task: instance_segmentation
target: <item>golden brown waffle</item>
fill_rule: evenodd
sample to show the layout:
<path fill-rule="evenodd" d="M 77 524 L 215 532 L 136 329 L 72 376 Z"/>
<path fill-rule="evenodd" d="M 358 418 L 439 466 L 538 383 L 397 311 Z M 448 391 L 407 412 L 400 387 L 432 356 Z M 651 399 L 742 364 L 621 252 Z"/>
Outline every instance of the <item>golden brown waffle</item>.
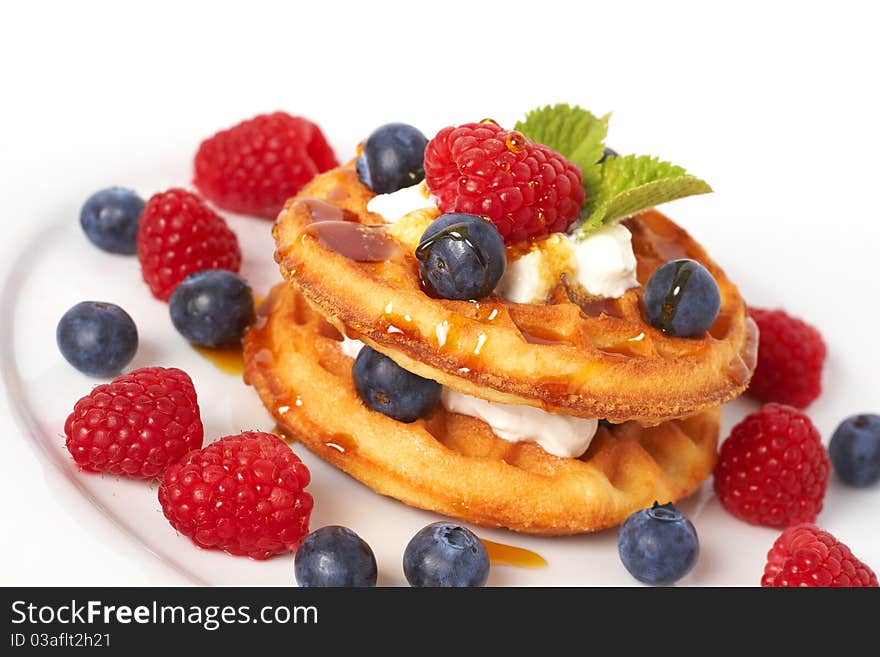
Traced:
<path fill-rule="evenodd" d="M 410 504 L 486 526 L 505 527 L 528 533 L 556 535 L 593 531 L 617 525 L 632 512 L 655 502 L 675 501 L 693 492 L 714 468 L 720 413 L 716 408 L 646 429 L 633 421 L 610 428 L 601 425 L 588 451 L 579 459 L 554 457 L 532 443 L 511 443 L 498 438 L 484 422 L 437 408 L 427 417 L 407 425 L 366 408 L 355 391 L 351 375 L 352 359 L 340 351 L 340 333 L 315 312 L 294 287 L 282 282 L 269 294 L 245 340 L 246 381 L 255 387 L 283 430 L 322 458 L 376 490 Z"/>
<path fill-rule="evenodd" d="M 673 338 L 648 325 L 641 312 L 641 288 L 632 289 L 616 300 L 579 298 L 561 283 L 545 304 L 516 304 L 495 296 L 478 303 L 430 298 L 420 287 L 417 262 L 410 248 L 390 238 L 384 230 L 368 228 L 382 223 L 382 218 L 365 209 L 373 193 L 360 183 L 351 164 L 317 176 L 283 211 L 275 227 L 276 257 L 282 272 L 333 325 L 382 352 L 407 369 L 456 390 L 491 401 L 530 405 L 575 416 L 605 418 L 617 423 L 633 419 L 648 425 L 715 407 L 739 395 L 747 385 L 755 366 L 757 331 L 734 284 L 686 232 L 657 211 L 646 212 L 625 222 L 632 235 L 642 285 L 659 265 L 671 259 L 687 257 L 700 261 L 711 271 L 719 285 L 722 302 L 719 317 L 704 338 Z M 346 220 L 354 230 L 338 232 L 340 221 L 326 230 L 321 224 L 329 220 Z"/>

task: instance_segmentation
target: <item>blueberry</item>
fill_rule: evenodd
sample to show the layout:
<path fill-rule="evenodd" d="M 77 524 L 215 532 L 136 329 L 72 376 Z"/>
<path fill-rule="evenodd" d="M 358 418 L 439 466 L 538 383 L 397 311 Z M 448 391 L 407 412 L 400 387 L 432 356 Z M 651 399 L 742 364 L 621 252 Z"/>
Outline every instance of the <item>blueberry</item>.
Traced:
<path fill-rule="evenodd" d="M 717 282 L 706 268 L 695 260 L 681 259 L 665 263 L 654 272 L 645 285 L 643 300 L 647 318 L 651 325 L 670 335 L 677 337 L 696 337 L 705 332 L 714 322 L 719 312 L 721 300 Z"/>
<path fill-rule="evenodd" d="M 410 585 L 414 587 L 481 587 L 485 585 L 489 572 L 489 558 L 485 547 L 478 537 L 466 528 L 448 522 L 436 522 L 420 530 L 409 542 L 404 553 L 403 563 L 405 576 Z"/>
<path fill-rule="evenodd" d="M 356 166 L 360 181 L 377 194 L 390 193 L 421 182 L 425 178 L 424 165 L 424 153 L 428 141 L 424 134 L 414 127 L 403 123 L 389 123 L 378 128 L 366 139 L 361 156 L 357 159 Z"/>
<path fill-rule="evenodd" d="M 254 302 L 250 287 L 235 273 L 224 270 L 216 269 L 201 271 L 190 275 L 176 287 L 169 301 L 169 309 L 172 322 L 180 334 L 193 344 L 208 347 L 215 347 L 238 342 L 254 317 Z"/>
<path fill-rule="evenodd" d="M 389 358 L 369 347 L 364 347 L 358 355 L 352 369 L 355 387 L 362 401 L 372 409 L 396 420 L 408 423 L 426 415 L 437 403 L 440 397 L 441 385 L 435 381 L 421 377 L 402 368 Z"/>
<path fill-rule="evenodd" d="M 56 328 L 56 340 L 63 357 L 76 369 L 91 376 L 102 377 L 118 374 L 132 359 L 138 348 L 138 334 L 136 326 L 131 317 L 120 307 L 111 303 L 85 301 L 73 306 L 63 315 Z"/>
<path fill-rule="evenodd" d="M 89 240 L 103 250 L 114 253 L 130 255 L 137 252 L 136 239 L 139 217 L 146 203 L 132 190 L 119 187 L 111 187 L 97 192 L 87 199 L 80 212 L 80 223 Z"/>
<path fill-rule="evenodd" d="M 829 446 L 829 455 L 837 475 L 847 484 L 858 487 L 866 487 L 880 481 L 880 415 L 870 414 L 862 414 L 847 418 L 839 425 L 832 436 Z"/>
<path fill-rule="evenodd" d="M 670 585 L 683 577 L 693 568 L 699 553 L 699 542 L 693 524 L 671 504 L 659 505 L 656 501 L 652 508 L 638 511 L 630 515 L 619 530 L 618 541 L 619 555 L 626 569 L 639 581 L 654 585 Z"/>
<path fill-rule="evenodd" d="M 311 533 L 302 541 L 295 555 L 294 570 L 297 584 L 301 587 L 375 587 L 377 579 L 377 564 L 370 546 L 354 532 L 346 527 L 332 525 L 321 528 Z"/>
<path fill-rule="evenodd" d="M 477 215 L 460 213 L 443 214 L 430 224 L 423 234 L 416 250 L 422 281 L 442 298 L 462 300 L 476 300 L 484 298 L 491 293 L 504 273 L 506 266 L 506 252 L 503 239 L 493 223 Z"/>
<path fill-rule="evenodd" d="M 616 151 L 608 147 L 604 147 L 603 154 L 599 160 L 598 160 L 597 164 L 603 164 L 606 160 L 610 159 L 614 159 L 620 156 Z"/>

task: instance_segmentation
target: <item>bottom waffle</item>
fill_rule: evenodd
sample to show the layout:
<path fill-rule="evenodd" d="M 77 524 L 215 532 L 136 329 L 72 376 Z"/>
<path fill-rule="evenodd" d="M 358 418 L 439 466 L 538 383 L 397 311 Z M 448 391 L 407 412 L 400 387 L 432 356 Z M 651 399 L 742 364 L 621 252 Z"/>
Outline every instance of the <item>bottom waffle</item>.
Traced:
<path fill-rule="evenodd" d="M 610 426 L 601 425 L 587 452 L 580 459 L 554 457 L 533 443 L 511 443 L 496 436 L 485 422 L 438 408 L 427 417 L 406 425 L 367 408 L 356 394 L 351 375 L 352 359 L 340 351 L 341 334 L 313 311 L 295 288 L 285 283 L 276 286 L 258 312 L 257 320 L 244 339 L 245 381 L 252 385 L 284 431 L 322 458 L 379 492 L 411 505 L 489 527 L 503 527 L 532 534 L 563 535 L 599 530 L 620 524 L 631 513 L 654 503 L 676 501 L 692 493 L 711 472 L 715 463 L 721 411 L 717 408 L 647 428 L 633 422 Z"/>

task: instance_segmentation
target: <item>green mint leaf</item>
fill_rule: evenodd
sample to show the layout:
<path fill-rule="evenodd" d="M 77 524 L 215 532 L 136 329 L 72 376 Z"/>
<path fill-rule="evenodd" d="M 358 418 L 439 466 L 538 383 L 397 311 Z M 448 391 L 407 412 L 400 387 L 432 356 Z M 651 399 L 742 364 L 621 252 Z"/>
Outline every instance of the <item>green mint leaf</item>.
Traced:
<path fill-rule="evenodd" d="M 576 233 L 578 239 L 582 239 L 600 227 L 657 205 L 688 196 L 712 192 L 711 187 L 704 181 L 688 173 L 681 167 L 662 161 L 655 157 L 630 155 L 607 159 L 600 167 L 601 179 L 593 191 L 588 187 L 585 208 L 586 218 Z"/>
<path fill-rule="evenodd" d="M 529 139 L 557 151 L 581 169 L 586 198 L 582 215 L 584 219 L 576 231 L 577 238 L 582 239 L 600 227 L 660 204 L 687 196 L 712 192 L 710 186 L 702 180 L 689 174 L 682 168 L 654 157 L 630 155 L 607 159 L 601 164 L 609 115 L 598 118 L 588 111 L 576 106 L 559 104 L 535 109 L 514 127 Z"/>
<path fill-rule="evenodd" d="M 601 173 L 597 162 L 602 158 L 609 115 L 598 118 L 588 111 L 577 106 L 570 106 L 565 103 L 536 109 L 528 113 L 523 121 L 517 123 L 514 128 L 531 140 L 544 145 L 561 154 L 580 168 L 588 196 L 601 180 Z"/>

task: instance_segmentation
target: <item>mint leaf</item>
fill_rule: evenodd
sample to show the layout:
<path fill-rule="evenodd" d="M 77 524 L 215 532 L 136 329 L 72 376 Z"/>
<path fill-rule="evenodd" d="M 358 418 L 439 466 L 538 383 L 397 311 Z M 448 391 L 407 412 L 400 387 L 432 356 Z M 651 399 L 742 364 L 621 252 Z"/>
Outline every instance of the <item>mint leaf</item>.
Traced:
<path fill-rule="evenodd" d="M 588 196 L 592 188 L 600 182 L 601 174 L 597 163 L 602 157 L 609 115 L 598 118 L 588 111 L 577 106 L 570 106 L 565 103 L 536 109 L 528 113 L 523 121 L 517 123 L 514 128 L 531 140 L 544 145 L 561 154 L 580 168 Z"/>
<path fill-rule="evenodd" d="M 577 231 L 577 238 L 582 239 L 599 227 L 657 205 L 688 196 L 712 192 L 711 187 L 704 181 L 686 172 L 683 168 L 650 156 L 627 155 L 608 159 L 600 166 L 601 178 L 597 186 L 592 190 L 588 188 L 585 206 L 586 219 Z"/>
<path fill-rule="evenodd" d="M 601 164 L 609 115 L 598 118 L 588 111 L 576 106 L 559 104 L 535 109 L 514 127 L 529 139 L 557 151 L 580 168 L 586 194 L 582 221 L 576 232 L 577 239 L 582 239 L 600 227 L 654 206 L 683 197 L 713 191 L 706 182 L 689 174 L 682 168 L 654 157 L 630 155 L 607 159 Z"/>

